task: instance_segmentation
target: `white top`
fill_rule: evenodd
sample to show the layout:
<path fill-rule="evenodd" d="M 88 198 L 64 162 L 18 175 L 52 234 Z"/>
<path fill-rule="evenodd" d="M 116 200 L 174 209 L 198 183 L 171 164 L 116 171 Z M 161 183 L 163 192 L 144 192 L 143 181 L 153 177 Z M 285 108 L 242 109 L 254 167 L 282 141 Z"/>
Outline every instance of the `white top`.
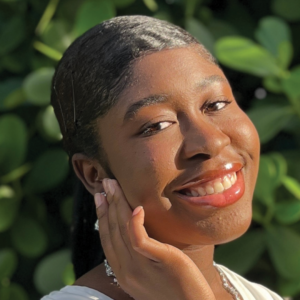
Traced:
<path fill-rule="evenodd" d="M 239 292 L 244 300 L 282 300 L 283 298 L 271 291 L 265 287 L 259 284 L 251 282 L 225 267 L 221 265 L 217 265 L 225 274 L 230 281 Z M 95 290 L 86 287 L 78 286 L 67 286 L 59 291 L 52 292 L 47 296 L 44 297 L 40 300 L 86 300 L 90 299 L 95 300 L 113 300 L 113 299 Z"/>

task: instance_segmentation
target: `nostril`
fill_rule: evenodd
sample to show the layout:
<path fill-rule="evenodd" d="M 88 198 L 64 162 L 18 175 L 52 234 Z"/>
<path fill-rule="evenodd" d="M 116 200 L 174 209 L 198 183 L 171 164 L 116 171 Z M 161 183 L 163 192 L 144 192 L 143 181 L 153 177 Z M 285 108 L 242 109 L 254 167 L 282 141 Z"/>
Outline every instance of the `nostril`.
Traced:
<path fill-rule="evenodd" d="M 200 161 L 199 160 L 203 161 L 207 160 L 211 158 L 211 155 L 204 153 L 200 153 L 196 154 L 189 159 Z"/>

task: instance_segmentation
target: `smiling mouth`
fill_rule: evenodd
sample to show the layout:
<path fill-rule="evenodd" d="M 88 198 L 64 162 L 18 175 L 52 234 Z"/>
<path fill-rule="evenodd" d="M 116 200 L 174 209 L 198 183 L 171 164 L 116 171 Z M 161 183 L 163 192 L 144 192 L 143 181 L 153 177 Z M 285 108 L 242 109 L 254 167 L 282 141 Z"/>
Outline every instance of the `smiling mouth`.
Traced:
<path fill-rule="evenodd" d="M 180 190 L 175 192 L 178 197 L 183 201 L 192 205 L 209 206 L 218 208 L 225 207 L 234 203 L 238 201 L 243 196 L 245 189 L 244 177 L 241 170 L 229 173 L 218 178 L 201 184 L 195 185 L 191 187 Z"/>
<path fill-rule="evenodd" d="M 196 197 L 208 195 L 218 194 L 222 193 L 226 190 L 230 189 L 236 182 L 237 181 L 237 177 L 236 172 L 231 172 L 220 178 L 215 179 L 193 187 L 184 189 L 177 192 L 179 193 L 187 196 Z"/>

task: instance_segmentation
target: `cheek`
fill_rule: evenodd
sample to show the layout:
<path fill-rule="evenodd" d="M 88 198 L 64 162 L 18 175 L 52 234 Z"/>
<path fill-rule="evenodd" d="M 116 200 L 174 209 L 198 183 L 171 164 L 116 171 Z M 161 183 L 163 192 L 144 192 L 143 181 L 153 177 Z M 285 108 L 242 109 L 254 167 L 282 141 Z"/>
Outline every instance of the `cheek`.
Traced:
<path fill-rule="evenodd" d="M 242 110 L 236 115 L 237 117 L 230 122 L 230 126 L 227 127 L 227 133 L 231 138 L 232 145 L 238 149 L 242 151 L 247 153 L 251 159 L 258 163 L 259 156 L 260 152 L 260 143 L 258 134 L 256 129 L 254 125 L 246 114 Z"/>
<path fill-rule="evenodd" d="M 162 210 L 166 210 L 169 205 L 167 199 L 165 199 L 166 204 L 161 196 L 165 187 L 174 174 L 174 162 L 177 151 L 176 147 L 170 144 L 171 140 L 165 140 L 167 135 L 159 134 L 147 140 L 139 141 L 133 143 L 126 149 L 119 147 L 116 148 L 124 150 L 114 154 L 114 159 L 110 158 L 112 171 L 120 184 L 128 200 L 132 207 L 136 207 L 138 205 L 142 205 L 149 208 L 153 205 L 158 209 L 160 205 Z"/>

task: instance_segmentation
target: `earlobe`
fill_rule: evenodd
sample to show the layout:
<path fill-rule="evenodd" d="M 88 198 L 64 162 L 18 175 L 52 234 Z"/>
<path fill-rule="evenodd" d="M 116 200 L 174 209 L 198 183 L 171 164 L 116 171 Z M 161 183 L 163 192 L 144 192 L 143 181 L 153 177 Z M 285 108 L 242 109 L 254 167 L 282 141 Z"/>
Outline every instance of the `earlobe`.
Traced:
<path fill-rule="evenodd" d="M 72 163 L 74 171 L 76 175 L 81 181 L 89 192 L 93 195 L 98 192 L 103 192 L 104 190 L 102 184 L 102 180 L 107 177 L 107 175 L 102 167 L 97 160 L 91 159 L 85 155 L 81 153 L 77 153 L 72 156 Z"/>

